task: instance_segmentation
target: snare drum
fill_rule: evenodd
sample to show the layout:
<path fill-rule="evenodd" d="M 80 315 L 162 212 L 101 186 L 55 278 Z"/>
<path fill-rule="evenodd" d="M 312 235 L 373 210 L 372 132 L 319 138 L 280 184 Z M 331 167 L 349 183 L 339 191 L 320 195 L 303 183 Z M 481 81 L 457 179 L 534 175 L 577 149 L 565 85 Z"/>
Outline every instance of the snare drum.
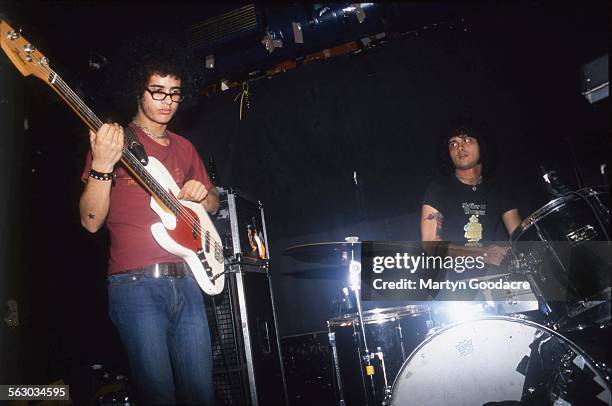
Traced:
<path fill-rule="evenodd" d="M 598 364 L 578 345 L 551 329 L 523 319 L 504 317 L 484 317 L 446 327 L 426 338 L 406 360 L 394 383 L 390 402 L 392 406 L 418 405 L 439 406 L 456 405 L 487 405 L 491 402 L 504 402 L 500 404 L 541 405 L 579 405 L 612 404 L 610 382 L 603 364 Z"/>
<path fill-rule="evenodd" d="M 392 383 L 408 355 L 426 336 L 431 325 L 429 307 L 410 305 L 408 306 L 387 308 L 364 311 L 362 315 L 365 328 L 366 341 L 369 353 L 373 354 L 370 371 L 374 375 L 369 375 L 362 357 L 363 341 L 358 315 L 353 313 L 332 319 L 327 322 L 329 330 L 335 336 L 333 352 L 337 354 L 336 372 L 341 378 L 338 386 L 347 406 L 376 403 L 380 405 L 388 394 Z"/>
<path fill-rule="evenodd" d="M 516 268 L 529 279 L 544 311 L 550 314 L 552 320 L 562 325 L 582 319 L 590 321 L 599 322 L 610 320 L 609 307 L 612 266 L 612 247 L 609 236 L 610 222 L 610 208 L 608 204 L 609 192 L 604 188 L 588 188 L 573 192 L 553 200 L 525 219 L 511 237 L 513 253 L 515 257 Z"/>

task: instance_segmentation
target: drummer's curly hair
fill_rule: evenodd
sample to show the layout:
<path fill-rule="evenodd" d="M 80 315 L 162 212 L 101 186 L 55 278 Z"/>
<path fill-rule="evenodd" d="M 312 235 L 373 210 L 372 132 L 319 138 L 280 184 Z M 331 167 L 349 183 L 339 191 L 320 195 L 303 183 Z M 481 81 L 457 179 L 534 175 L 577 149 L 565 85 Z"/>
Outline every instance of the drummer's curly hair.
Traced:
<path fill-rule="evenodd" d="M 477 121 L 470 118 L 461 118 L 452 120 L 439 137 L 439 150 L 441 163 L 440 172 L 444 174 L 450 174 L 454 172 L 454 166 L 448 150 L 448 142 L 451 137 L 462 134 L 466 134 L 477 139 L 480 151 L 480 163 L 482 164 L 483 176 L 490 175 L 494 171 L 496 161 L 494 143 L 492 142 L 492 135 L 486 124 L 481 121 Z"/>
<path fill-rule="evenodd" d="M 107 77 L 107 87 L 113 100 L 124 108 L 133 111 L 137 108 L 136 99 L 142 97 L 146 85 L 151 75 L 156 74 L 162 76 L 173 75 L 181 79 L 181 91 L 186 97 L 182 104 L 193 102 L 198 92 L 198 87 L 204 82 L 203 71 L 203 63 L 199 63 L 184 40 L 180 36 L 168 33 L 153 33 L 149 32 L 145 35 L 140 35 L 125 42 L 112 60 Z"/>

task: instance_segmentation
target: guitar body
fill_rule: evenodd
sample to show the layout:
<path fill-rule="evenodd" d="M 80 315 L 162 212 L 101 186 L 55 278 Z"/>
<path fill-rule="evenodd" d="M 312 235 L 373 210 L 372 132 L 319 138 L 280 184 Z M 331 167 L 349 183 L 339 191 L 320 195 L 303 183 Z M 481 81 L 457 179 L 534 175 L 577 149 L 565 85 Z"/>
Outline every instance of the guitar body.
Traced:
<path fill-rule="evenodd" d="M 152 197 L 150 205 L 160 218 L 161 222 L 151 226 L 151 231 L 155 240 L 165 250 L 184 259 L 194 275 L 201 289 L 208 295 L 215 295 L 221 293 L 224 287 L 225 278 L 223 274 L 224 270 L 224 261 L 221 248 L 222 246 L 221 239 L 210 218 L 201 204 L 181 200 L 182 209 L 188 212 L 191 220 L 187 220 L 182 216 L 178 217 Z M 164 189 L 174 196 L 178 195 L 180 189 L 169 172 L 162 163 L 150 156 L 146 169 Z"/>

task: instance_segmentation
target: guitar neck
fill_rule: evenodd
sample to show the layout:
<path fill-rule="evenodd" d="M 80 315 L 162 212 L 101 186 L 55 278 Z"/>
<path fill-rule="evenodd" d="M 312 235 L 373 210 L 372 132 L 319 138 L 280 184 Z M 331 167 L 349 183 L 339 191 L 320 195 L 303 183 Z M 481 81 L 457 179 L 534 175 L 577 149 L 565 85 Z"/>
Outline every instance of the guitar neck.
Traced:
<path fill-rule="evenodd" d="M 63 80 L 57 73 L 50 69 L 49 70 L 48 85 L 59 95 L 81 119 L 89 128 L 95 132 L 102 126 L 102 122 L 81 99 Z"/>
<path fill-rule="evenodd" d="M 103 123 L 81 99 L 49 65 L 49 60 L 38 50 L 8 24 L 0 18 L 0 46 L 6 55 L 23 76 L 34 75 L 52 88 L 82 120 L 90 130 L 97 132 Z M 178 212 L 180 208 L 178 202 L 175 197 L 170 195 L 144 167 L 129 149 L 124 144 L 121 160 L 125 167 L 132 175 L 152 196 L 165 209 L 174 213 Z"/>

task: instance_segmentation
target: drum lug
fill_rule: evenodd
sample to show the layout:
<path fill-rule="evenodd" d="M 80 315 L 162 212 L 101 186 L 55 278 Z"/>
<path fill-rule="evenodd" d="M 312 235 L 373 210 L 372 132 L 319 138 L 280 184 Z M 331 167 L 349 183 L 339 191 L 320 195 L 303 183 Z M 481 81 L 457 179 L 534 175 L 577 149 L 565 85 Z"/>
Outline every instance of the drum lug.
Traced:
<path fill-rule="evenodd" d="M 385 390 L 385 396 L 382 402 L 382 406 L 389 406 L 391 398 L 392 390 L 388 385 Z"/>

